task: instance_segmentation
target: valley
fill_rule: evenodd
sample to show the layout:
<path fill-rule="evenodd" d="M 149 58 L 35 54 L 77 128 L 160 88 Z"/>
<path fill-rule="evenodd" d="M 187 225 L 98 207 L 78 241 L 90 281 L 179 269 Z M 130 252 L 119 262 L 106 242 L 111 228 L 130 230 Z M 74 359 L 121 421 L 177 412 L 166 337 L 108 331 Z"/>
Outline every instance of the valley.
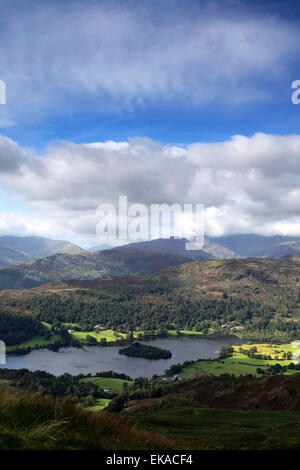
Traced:
<path fill-rule="evenodd" d="M 249 340 L 289 342 L 298 338 L 300 301 L 300 256 L 289 256 L 278 259 L 241 259 L 216 261 L 200 260 L 166 268 L 148 274 L 126 276 L 92 280 L 75 280 L 55 281 L 36 288 L 24 290 L 8 290 L 0 292 L 0 306 L 3 310 L 33 317 L 40 322 L 52 324 L 57 328 L 65 330 L 63 334 L 67 341 L 69 329 L 74 329 L 75 336 L 82 337 L 84 332 L 91 332 L 90 336 L 94 335 L 98 324 L 101 329 L 114 330 L 116 334 L 127 335 L 133 332 L 149 335 L 160 334 L 169 331 L 190 331 L 196 334 L 234 334 L 244 339 Z M 79 324 L 74 328 L 66 328 L 64 324 Z"/>
<path fill-rule="evenodd" d="M 237 258 L 221 260 L 198 259 L 194 260 L 176 260 L 174 265 L 163 266 L 153 271 L 91 279 L 59 279 L 28 289 L 4 290 L 0 291 L 0 334 L 7 342 L 7 365 L 0 365 L 0 392 L 13 385 L 26 395 L 40 391 L 43 397 L 55 397 L 62 401 L 71 396 L 86 413 L 112 415 L 117 413 L 125 427 L 138 426 L 153 439 L 156 433 L 163 434 L 167 448 L 217 449 L 240 448 L 276 448 L 275 435 L 277 426 L 283 429 L 298 421 L 298 404 L 286 384 L 267 391 L 269 398 L 264 399 L 254 390 L 266 381 L 292 379 L 296 385 L 300 372 L 299 319 L 300 303 L 300 256 L 294 255 L 276 259 L 252 258 Z M 173 261 L 175 255 L 120 249 L 114 252 L 117 271 L 120 262 L 132 269 L 140 269 L 135 260 L 149 259 L 149 265 Z M 134 351 L 133 358 L 118 353 L 123 347 L 132 348 L 138 339 L 144 358 Z M 106 258 L 111 270 L 111 252 L 91 253 L 100 261 Z M 249 400 L 243 391 L 242 401 L 234 404 L 241 388 L 249 386 Z M 281 396 L 292 402 L 288 409 L 284 406 Z M 86 260 L 89 254 L 69 255 Z M 283 431 L 279 438 L 282 443 L 287 436 Z M 158 352 L 170 355 L 160 360 Z M 235 435 L 242 435 L 237 447 Z M 211 383 L 217 390 L 208 392 Z"/>
<path fill-rule="evenodd" d="M 245 0 L 86 0 L 0 0 L 0 449 L 5 457 L 27 459 L 59 463 L 62 455 L 79 466 L 79 457 L 86 466 L 94 456 L 98 467 L 145 468 L 152 466 L 184 465 L 202 470 L 204 456 L 211 464 L 228 462 L 231 467 L 240 455 L 242 465 L 261 462 L 261 451 L 285 451 L 300 450 L 300 75 L 299 67 L 300 3 L 280 0 L 255 1 Z"/>

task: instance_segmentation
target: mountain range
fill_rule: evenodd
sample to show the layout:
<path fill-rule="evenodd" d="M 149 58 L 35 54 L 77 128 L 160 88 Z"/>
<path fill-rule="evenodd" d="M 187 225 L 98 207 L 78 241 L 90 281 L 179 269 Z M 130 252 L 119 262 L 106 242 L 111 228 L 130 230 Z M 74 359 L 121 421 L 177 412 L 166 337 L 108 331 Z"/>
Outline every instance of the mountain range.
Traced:
<path fill-rule="evenodd" d="M 74 244 L 66 241 L 56 240 L 52 240 L 47 238 L 34 236 L 25 237 L 13 236 L 2 236 L 0 239 L 0 267 L 5 267 L 11 265 L 15 265 L 20 263 L 42 258 L 48 256 L 58 253 L 73 254 L 78 254 L 85 250 Z"/>
<path fill-rule="evenodd" d="M 286 255 L 291 255 L 300 253 L 300 237 L 280 236 L 264 236 L 253 234 L 234 234 L 236 235 L 231 235 L 214 238 L 207 237 L 208 242 L 211 242 L 217 245 L 221 250 L 224 249 L 234 254 L 234 257 L 240 257 L 244 258 L 253 257 L 258 258 L 262 257 L 273 258 L 279 258 Z M 217 253 L 213 251 L 210 252 L 217 258 L 218 258 Z M 226 253 L 220 257 L 227 258 Z"/>
<path fill-rule="evenodd" d="M 286 255 L 291 255 L 300 253 L 300 237 L 280 236 L 265 236 L 253 234 L 237 234 L 217 237 L 205 237 L 204 245 L 201 250 L 193 250 L 189 251 L 185 250 L 185 239 L 177 239 L 173 238 L 167 239 L 157 239 L 149 241 L 144 241 L 132 243 L 116 248 L 124 251 L 130 247 L 131 250 L 148 251 L 153 251 L 179 255 L 190 260 L 203 259 L 218 259 L 241 258 L 255 257 L 256 258 L 264 257 L 273 258 L 279 258 Z M 100 245 L 87 250 L 91 252 L 101 251 L 114 248 L 108 245 Z"/>
<path fill-rule="evenodd" d="M 121 276 L 129 274 L 142 274 L 166 267 L 181 264 L 187 262 L 187 259 L 179 256 L 166 253 L 159 253 L 148 251 L 123 250 L 116 249 L 93 253 L 84 252 L 77 254 L 56 254 L 37 260 L 21 264 L 0 269 L 0 290 L 5 289 L 25 289 L 39 286 L 54 280 L 79 279 L 94 279 L 112 276 Z"/>
<path fill-rule="evenodd" d="M 280 258 L 286 255 L 292 255 L 300 253 L 300 237 L 289 237 L 279 236 L 269 237 L 252 234 L 240 234 L 215 238 L 206 237 L 202 250 L 185 250 L 186 239 L 157 239 L 149 241 L 134 243 L 106 250 L 107 245 L 94 248 L 88 251 L 84 250 L 78 246 L 68 242 L 38 237 L 20 237 L 8 236 L 0 237 L 0 289 L 19 289 L 30 288 L 41 285 L 54 280 L 81 279 L 94 279 L 112 276 L 120 276 L 130 274 L 142 274 L 157 270 L 165 267 L 178 265 L 197 260 L 212 260 L 250 258 Z"/>
<path fill-rule="evenodd" d="M 259 258 L 263 257 L 272 258 L 279 258 L 286 255 L 291 255 L 300 253 L 300 237 L 274 236 L 270 237 L 253 234 L 239 234 L 217 237 L 205 237 L 204 244 L 201 250 L 193 250 L 189 251 L 185 250 L 185 239 L 157 239 L 144 242 L 134 243 L 118 248 L 121 249 L 127 249 L 130 245 L 130 249 L 141 250 L 147 250 L 174 254 L 182 256 L 191 260 L 202 259 L 216 259 L 247 258 L 252 257 Z"/>

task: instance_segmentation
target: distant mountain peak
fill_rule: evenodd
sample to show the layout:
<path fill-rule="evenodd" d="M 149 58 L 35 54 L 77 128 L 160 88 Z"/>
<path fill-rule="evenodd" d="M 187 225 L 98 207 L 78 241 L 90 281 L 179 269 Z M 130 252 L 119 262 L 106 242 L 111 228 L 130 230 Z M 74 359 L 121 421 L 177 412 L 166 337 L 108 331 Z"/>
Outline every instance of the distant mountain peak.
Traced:
<path fill-rule="evenodd" d="M 12 235 L 12 236 L 7 235 L 3 236 L 0 236 L 0 267 L 15 265 L 20 263 L 38 259 L 58 253 L 77 254 L 85 251 L 80 247 L 67 241 L 49 239 L 44 237 L 32 236 L 24 236 L 26 237 Z"/>

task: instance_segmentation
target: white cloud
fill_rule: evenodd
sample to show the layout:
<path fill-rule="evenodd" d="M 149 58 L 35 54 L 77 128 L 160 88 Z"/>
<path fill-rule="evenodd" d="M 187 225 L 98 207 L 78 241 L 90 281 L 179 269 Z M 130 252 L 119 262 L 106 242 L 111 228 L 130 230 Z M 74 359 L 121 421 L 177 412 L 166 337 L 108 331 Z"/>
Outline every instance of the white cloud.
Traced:
<path fill-rule="evenodd" d="M 300 34 L 298 28 L 273 15 L 256 16 L 245 9 L 239 9 L 237 15 L 227 11 L 226 6 L 209 9 L 204 1 L 202 7 L 195 16 L 182 3 L 173 0 L 168 7 L 160 8 L 147 2 L 135 2 L 133 9 L 128 2 L 96 2 L 88 1 L 82 4 L 73 1 L 73 8 L 69 8 L 69 2 L 31 2 L 34 8 L 25 8 L 24 2 L 7 3 L 3 11 L 0 38 L 0 69 L 7 86 L 7 108 L 9 115 L 4 122 L 12 122 L 15 117 L 34 116 L 56 109 L 75 106 L 83 102 L 96 100 L 96 106 L 129 109 L 133 106 L 142 106 L 145 101 L 156 102 L 180 100 L 189 104 L 221 101 L 236 103 L 272 99 L 271 87 L 288 77 L 293 66 Z"/>
<path fill-rule="evenodd" d="M 227 141 L 215 143 L 196 143 L 185 148 L 165 145 L 146 138 L 137 138 L 124 142 L 102 142 L 78 145 L 70 142 L 61 142 L 48 148 L 43 156 L 38 157 L 4 137 L 0 137 L 0 182 L 3 189 L 24 203 L 27 209 L 2 211 L 0 226 L 2 233 L 34 233 L 52 237 L 68 238 L 79 243 L 94 244 L 97 221 L 96 210 L 99 204 L 105 202 L 117 203 L 119 195 L 127 195 L 129 203 L 204 203 L 206 210 L 206 234 L 219 235 L 225 233 L 251 232 L 263 234 L 300 234 L 300 135 L 280 136 L 257 133 L 251 137 L 235 136 Z"/>

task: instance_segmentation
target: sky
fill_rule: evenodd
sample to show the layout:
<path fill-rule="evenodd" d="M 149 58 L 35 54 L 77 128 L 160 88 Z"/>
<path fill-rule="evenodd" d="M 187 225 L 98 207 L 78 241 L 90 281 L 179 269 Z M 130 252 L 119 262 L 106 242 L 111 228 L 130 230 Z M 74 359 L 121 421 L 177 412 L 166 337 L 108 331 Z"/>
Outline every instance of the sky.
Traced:
<path fill-rule="evenodd" d="M 37 235 L 69 240 L 86 247 L 96 245 L 97 207 L 104 202 L 115 203 L 120 195 L 127 195 L 129 203 L 182 203 L 205 204 L 205 233 L 212 236 L 237 233 L 300 235 L 300 105 L 292 103 L 292 82 L 300 78 L 299 48 L 300 34 L 300 5 L 294 2 L 278 1 L 209 0 L 115 1 L 0 0 L 0 79 L 6 83 L 6 104 L 0 104 L 0 235 Z"/>

